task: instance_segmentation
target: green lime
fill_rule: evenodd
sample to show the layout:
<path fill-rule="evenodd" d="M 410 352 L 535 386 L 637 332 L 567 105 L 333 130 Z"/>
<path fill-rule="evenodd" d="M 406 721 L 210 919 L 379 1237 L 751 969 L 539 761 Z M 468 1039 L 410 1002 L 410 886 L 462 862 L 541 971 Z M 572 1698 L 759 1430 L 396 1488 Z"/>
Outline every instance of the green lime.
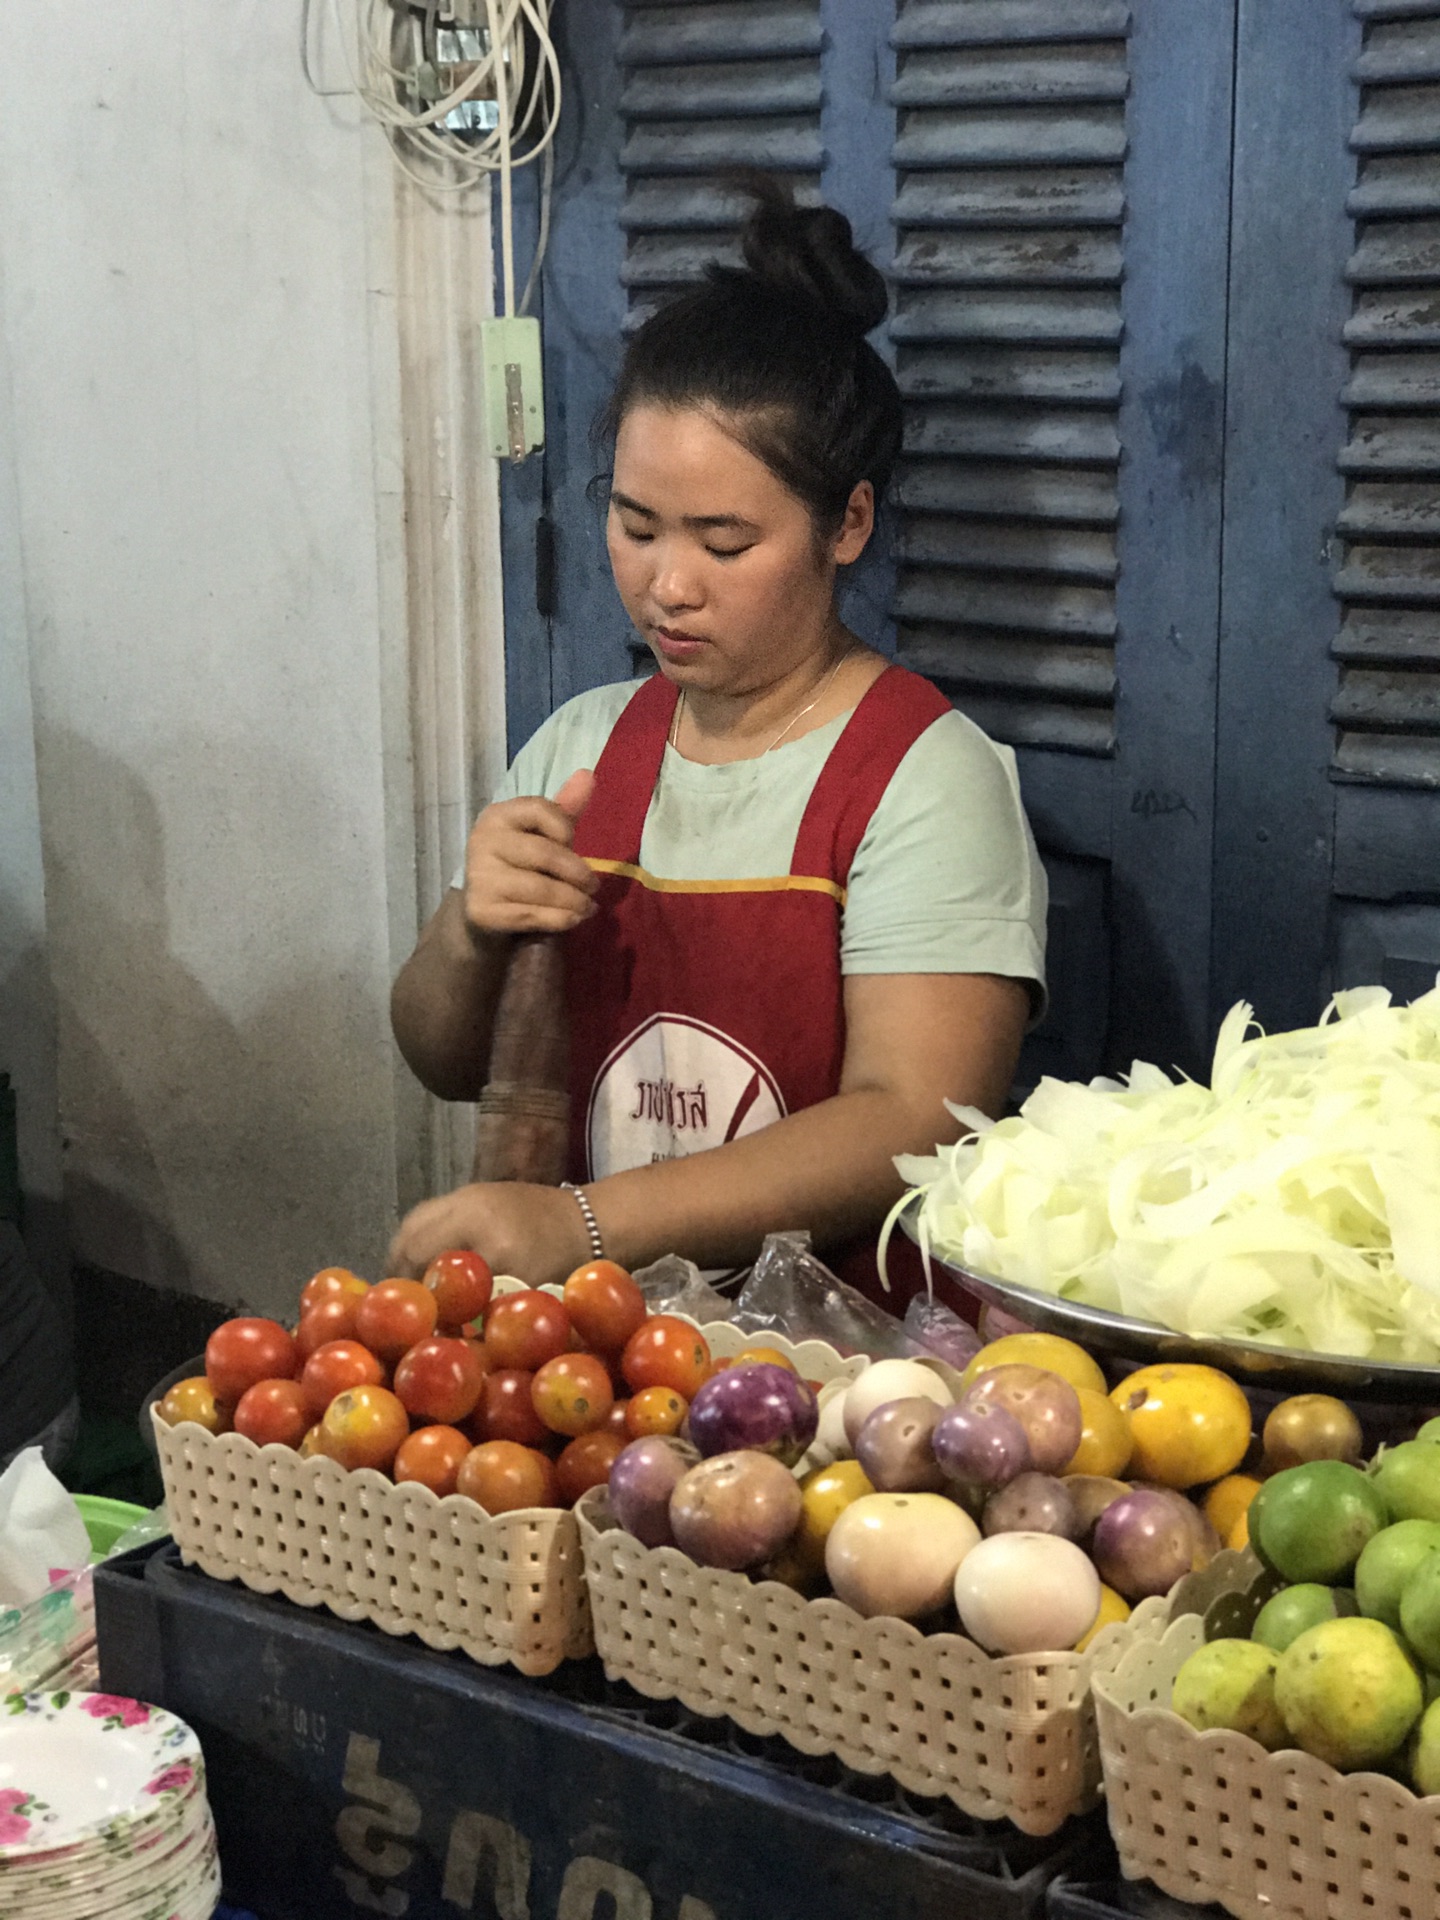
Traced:
<path fill-rule="evenodd" d="M 1252 1628 L 1252 1639 L 1265 1645 L 1278 1654 L 1284 1651 L 1298 1635 L 1324 1620 L 1357 1613 L 1356 1596 L 1348 1589 L 1340 1589 L 1316 1583 L 1302 1583 L 1287 1587 L 1270 1599 L 1261 1609 Z"/>
<path fill-rule="evenodd" d="M 1423 1666 L 1432 1672 L 1440 1672 L 1440 1552 L 1431 1552 L 1419 1562 L 1404 1583 L 1399 1600 L 1399 1626 L 1411 1648 Z"/>
<path fill-rule="evenodd" d="M 1272 1752 L 1288 1743 L 1287 1729 L 1275 1703 L 1274 1682 L 1278 1657 L 1272 1649 L 1253 1641 L 1224 1638 L 1206 1643 L 1188 1657 L 1177 1674 L 1172 1693 L 1172 1709 L 1194 1727 L 1202 1731 L 1220 1727 L 1249 1735 Z"/>
<path fill-rule="evenodd" d="M 1275 1698 L 1292 1739 L 1306 1751 L 1344 1771 L 1370 1768 L 1387 1759 L 1400 1748 L 1423 1711 L 1423 1693 L 1416 1667 L 1394 1633 L 1381 1622 L 1360 1616 L 1325 1621 L 1301 1634 L 1279 1658 L 1275 1681 Z"/>
<path fill-rule="evenodd" d="M 1440 1523 L 1421 1519 L 1406 1519 L 1383 1528 L 1364 1548 L 1355 1569 L 1355 1589 L 1361 1614 L 1384 1621 L 1393 1630 L 1400 1631 L 1400 1594 L 1408 1578 L 1428 1555 L 1440 1548 Z"/>
<path fill-rule="evenodd" d="M 1440 1415 L 1426 1421 L 1418 1430 L 1415 1438 L 1421 1440 L 1429 1442 L 1440 1442 Z"/>
<path fill-rule="evenodd" d="M 1417 1439 L 1394 1447 L 1382 1448 L 1370 1467 L 1371 1480 L 1383 1498 L 1391 1520 L 1418 1519 L 1440 1521 L 1440 1444 L 1435 1439 Z"/>
<path fill-rule="evenodd" d="M 1265 1565 L 1289 1582 L 1336 1585 L 1346 1580 L 1364 1547 L 1387 1523 L 1385 1503 L 1367 1475 L 1356 1467 L 1334 1460 L 1316 1460 L 1282 1471 L 1264 1481 L 1248 1512 L 1250 1542 Z"/>
<path fill-rule="evenodd" d="M 1416 1792 L 1423 1796 L 1440 1794 L 1440 1699 L 1427 1706 L 1413 1733 L 1407 1753 L 1409 1773 Z"/>

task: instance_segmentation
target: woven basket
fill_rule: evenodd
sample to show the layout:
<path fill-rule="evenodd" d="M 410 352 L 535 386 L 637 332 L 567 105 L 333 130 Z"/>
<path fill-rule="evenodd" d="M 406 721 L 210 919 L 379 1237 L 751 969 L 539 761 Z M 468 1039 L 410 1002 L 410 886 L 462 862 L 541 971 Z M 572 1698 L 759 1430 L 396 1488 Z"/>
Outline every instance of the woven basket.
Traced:
<path fill-rule="evenodd" d="M 1434 1920 L 1440 1913 L 1440 1795 L 1421 1799 L 1394 1780 L 1376 1773 L 1343 1774 L 1298 1750 L 1271 1755 L 1247 1737 L 1229 1732 L 1197 1732 L 1168 1708 L 1174 1680 L 1185 1659 L 1208 1638 L 1247 1633 L 1257 1611 L 1277 1585 L 1248 1554 L 1221 1556 L 1230 1565 L 1215 1571 L 1231 1583 L 1204 1612 L 1182 1613 L 1164 1627 L 1152 1617 L 1096 1664 L 1094 1685 L 1110 1823 L 1125 1876 L 1150 1879 L 1169 1895 L 1194 1903 L 1218 1903 L 1239 1920 Z"/>
<path fill-rule="evenodd" d="M 610 1677 L 623 1679 L 650 1698 L 677 1698 L 700 1715 L 727 1716 L 753 1735 L 780 1735 L 803 1753 L 835 1755 L 860 1773 L 890 1775 L 910 1792 L 946 1796 L 973 1818 L 1006 1818 L 1029 1834 L 1046 1835 L 1099 1799 L 1101 1771 L 1089 1682 L 1093 1653 L 1129 1631 L 1126 1625 L 1105 1630 L 1089 1653 L 992 1658 L 958 1633 L 928 1634 L 889 1616 L 867 1620 L 837 1599 L 807 1600 L 785 1585 L 698 1566 L 675 1548 L 647 1549 L 614 1522 L 603 1489 L 595 1489 L 577 1506 L 598 1650 Z"/>

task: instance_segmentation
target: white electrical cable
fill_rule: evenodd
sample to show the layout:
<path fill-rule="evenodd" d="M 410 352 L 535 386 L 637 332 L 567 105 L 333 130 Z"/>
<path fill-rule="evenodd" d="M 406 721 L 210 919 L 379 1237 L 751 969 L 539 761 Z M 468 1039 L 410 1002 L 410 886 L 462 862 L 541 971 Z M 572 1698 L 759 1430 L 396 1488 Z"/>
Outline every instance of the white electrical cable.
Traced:
<path fill-rule="evenodd" d="M 499 175 L 503 308 L 506 316 L 527 311 L 548 241 L 554 168 L 553 146 L 560 113 L 562 90 L 559 62 L 549 29 L 553 0 L 484 0 L 489 46 L 480 59 L 440 63 L 467 70 L 447 94 L 421 107 L 420 67 L 425 63 L 425 42 L 418 19 L 404 0 L 355 0 L 353 44 L 342 17 L 340 0 L 330 2 L 351 91 L 388 136 L 397 166 L 423 190 L 456 193 L 470 190 L 488 175 Z M 518 307 L 515 302 L 512 173 L 542 158 L 539 225 L 536 252 Z M 487 134 L 457 133 L 442 124 L 468 101 L 495 99 L 498 125 Z M 307 82 L 318 93 L 309 65 L 309 19 L 312 0 L 301 0 L 302 61 Z M 432 47 L 438 4 L 429 0 L 427 15 Z M 463 30 L 470 23 L 447 19 L 445 30 Z"/>

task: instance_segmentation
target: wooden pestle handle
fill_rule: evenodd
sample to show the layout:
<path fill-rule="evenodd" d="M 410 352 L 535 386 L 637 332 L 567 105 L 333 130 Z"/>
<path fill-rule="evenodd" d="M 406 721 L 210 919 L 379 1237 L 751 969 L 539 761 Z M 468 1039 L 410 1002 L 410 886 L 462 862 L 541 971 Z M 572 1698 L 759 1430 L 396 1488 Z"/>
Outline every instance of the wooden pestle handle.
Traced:
<path fill-rule="evenodd" d="M 478 1104 L 474 1180 L 479 1181 L 520 1181 L 556 1186 L 565 1177 L 569 1140 L 569 1039 L 564 952 L 558 934 L 529 934 L 514 938 L 496 1011 L 486 1084 Z"/>

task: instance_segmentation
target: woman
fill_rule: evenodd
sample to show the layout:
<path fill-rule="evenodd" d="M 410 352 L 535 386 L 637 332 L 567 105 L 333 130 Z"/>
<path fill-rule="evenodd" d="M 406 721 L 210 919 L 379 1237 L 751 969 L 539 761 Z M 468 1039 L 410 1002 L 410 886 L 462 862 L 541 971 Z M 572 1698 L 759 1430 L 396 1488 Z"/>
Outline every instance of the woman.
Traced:
<path fill-rule="evenodd" d="M 477 1098 L 510 936 L 540 929 L 565 938 L 572 1036 L 572 1190 L 472 1184 L 414 1209 L 395 1238 L 392 1271 L 417 1270 L 441 1248 L 469 1244 L 531 1283 L 561 1278 L 596 1250 L 633 1268 L 674 1249 L 713 1269 L 749 1262 L 767 1231 L 807 1227 L 822 1250 L 870 1237 L 901 1189 L 892 1157 L 956 1135 L 945 1099 L 997 1112 L 1006 1097 L 1024 1027 L 1043 996 L 1044 883 L 1018 798 L 1014 763 L 928 685 L 858 642 L 836 611 L 836 573 L 863 553 L 902 437 L 896 382 L 864 337 L 885 315 L 885 286 L 833 209 L 801 211 L 767 182 L 743 236 L 744 270 L 721 270 L 651 318 L 632 339 L 611 405 L 614 458 L 606 537 L 618 594 L 660 669 L 648 682 L 595 689 L 556 712 L 525 748 L 468 841 L 463 887 L 450 891 L 396 982 L 391 1014 L 402 1053 L 424 1083 L 443 1098 Z"/>

